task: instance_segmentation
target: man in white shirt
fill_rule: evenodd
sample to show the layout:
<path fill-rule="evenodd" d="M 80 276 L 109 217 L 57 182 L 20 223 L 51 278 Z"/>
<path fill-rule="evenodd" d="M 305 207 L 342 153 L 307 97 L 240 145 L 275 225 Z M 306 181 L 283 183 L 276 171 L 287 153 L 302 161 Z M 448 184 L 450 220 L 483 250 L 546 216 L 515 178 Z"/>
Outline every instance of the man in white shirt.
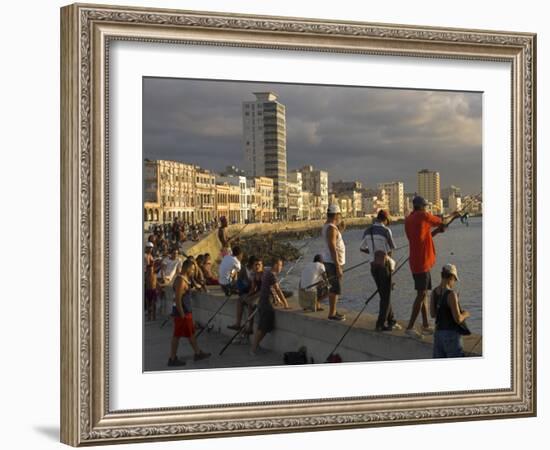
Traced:
<path fill-rule="evenodd" d="M 401 328 L 394 318 L 391 302 L 392 278 L 392 273 L 395 269 L 395 262 L 391 257 L 392 252 L 395 248 L 392 233 L 388 226 L 390 222 L 388 213 L 384 210 L 380 210 L 374 222 L 365 230 L 360 248 L 362 252 L 372 255 L 373 259 L 371 262 L 371 272 L 377 287 L 380 298 L 380 302 L 379 313 L 376 325 L 376 331 L 388 331 Z"/>
<path fill-rule="evenodd" d="M 241 262 L 243 257 L 243 253 L 239 246 L 234 246 L 232 249 L 232 254 L 229 254 L 223 257 L 219 267 L 219 283 L 226 296 L 230 296 L 231 294 L 236 293 L 236 282 L 238 274 L 241 269 Z"/>
<path fill-rule="evenodd" d="M 343 268 L 346 258 L 345 259 L 346 250 L 342 235 L 338 227 L 342 220 L 341 212 L 338 205 L 330 204 L 327 210 L 327 219 L 321 231 L 322 238 L 324 245 L 322 253 L 322 257 L 330 285 L 329 292 L 329 307 L 328 320 L 342 321 L 345 320 L 345 315 L 337 312 L 336 308 L 339 296 L 342 294 L 343 280 Z"/>
<path fill-rule="evenodd" d="M 328 293 L 326 288 L 327 282 L 327 277 L 325 267 L 322 261 L 322 256 L 319 254 L 314 257 L 313 262 L 306 264 L 302 271 L 299 286 L 299 303 L 304 311 L 324 311 L 320 304 L 321 300 L 327 297 Z"/>

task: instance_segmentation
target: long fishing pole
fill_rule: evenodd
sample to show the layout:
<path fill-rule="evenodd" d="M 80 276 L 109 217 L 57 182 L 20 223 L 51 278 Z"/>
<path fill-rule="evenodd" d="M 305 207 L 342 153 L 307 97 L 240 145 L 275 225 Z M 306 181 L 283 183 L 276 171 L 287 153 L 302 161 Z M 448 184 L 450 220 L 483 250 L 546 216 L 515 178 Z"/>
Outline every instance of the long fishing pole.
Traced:
<path fill-rule="evenodd" d="M 208 327 L 213 320 L 217 315 L 229 301 L 231 297 L 227 296 L 225 300 L 220 306 L 214 313 L 202 328 L 196 333 L 195 337 L 198 338 L 202 333 L 205 329 L 208 329 Z"/>
<path fill-rule="evenodd" d="M 254 318 L 258 311 L 257 305 L 254 310 L 247 318 L 241 328 L 234 333 L 230 339 L 224 346 L 219 353 L 220 357 L 225 351 L 233 342 L 245 329 L 250 323 Z M 301 255 L 288 270 L 284 276 L 278 281 L 280 285 L 284 280 L 291 272 L 304 255 Z"/>
<path fill-rule="evenodd" d="M 342 336 L 328 356 L 327 356 L 326 360 L 327 362 L 330 358 L 338 348 L 359 318 L 366 308 L 371 300 L 379 293 L 378 287 L 365 301 L 363 306 L 354 319 L 350 324 Z M 391 273 L 391 277 L 401 269 L 408 261 L 410 257 L 408 257 Z M 404 258 L 402 256 L 399 261 Z"/>
<path fill-rule="evenodd" d="M 248 222 L 233 236 L 229 238 L 228 237 L 228 241 L 231 241 L 236 239 L 241 235 L 244 230 L 250 223 L 251 222 Z"/>

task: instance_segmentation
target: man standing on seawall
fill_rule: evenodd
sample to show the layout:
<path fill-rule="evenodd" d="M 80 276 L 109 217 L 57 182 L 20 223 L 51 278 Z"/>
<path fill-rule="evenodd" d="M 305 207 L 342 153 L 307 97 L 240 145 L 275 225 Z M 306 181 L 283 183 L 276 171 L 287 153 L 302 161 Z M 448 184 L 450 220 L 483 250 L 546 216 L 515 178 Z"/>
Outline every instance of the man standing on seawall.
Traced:
<path fill-rule="evenodd" d="M 338 226 L 341 221 L 341 212 L 338 205 L 329 205 L 327 212 L 327 219 L 322 229 L 322 237 L 324 245 L 322 254 L 322 258 L 330 285 L 329 292 L 329 310 L 328 319 L 331 320 L 341 321 L 345 320 L 345 316 L 336 311 L 336 307 L 338 299 L 342 292 L 343 268 L 345 264 L 345 245 L 341 234 L 338 228 Z"/>
<path fill-rule="evenodd" d="M 432 236 L 444 231 L 449 222 L 460 214 L 456 212 L 447 217 L 441 218 L 433 215 L 426 211 L 427 202 L 423 197 L 417 196 L 413 198 L 413 211 L 405 220 L 405 230 L 409 243 L 409 263 L 413 277 L 417 294 L 414 302 L 410 320 L 406 332 L 411 337 L 421 337 L 414 327 L 418 314 L 422 312 L 422 334 L 432 334 L 433 330 L 429 326 L 428 318 L 427 295 L 432 288 L 430 271 L 436 261 L 436 253 Z M 431 228 L 437 228 L 433 233 Z"/>

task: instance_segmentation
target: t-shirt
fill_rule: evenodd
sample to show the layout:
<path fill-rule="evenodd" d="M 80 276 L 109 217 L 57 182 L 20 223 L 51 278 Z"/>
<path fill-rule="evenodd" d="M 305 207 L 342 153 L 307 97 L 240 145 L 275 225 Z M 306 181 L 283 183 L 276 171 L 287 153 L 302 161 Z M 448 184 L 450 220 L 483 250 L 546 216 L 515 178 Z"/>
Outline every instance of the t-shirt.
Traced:
<path fill-rule="evenodd" d="M 382 251 L 387 254 L 388 253 L 395 248 L 395 246 L 391 230 L 383 224 L 375 221 L 372 225 L 367 228 L 363 234 L 363 240 L 360 245 L 361 250 L 369 250 L 371 255 L 373 255 L 378 251 Z"/>
<path fill-rule="evenodd" d="M 343 240 L 342 236 L 335 224 L 329 223 L 325 223 L 322 228 L 321 233 L 323 239 L 324 245 L 322 252 L 322 258 L 325 263 L 330 263 L 335 264 L 335 261 L 333 261 L 332 254 L 330 251 L 328 241 L 328 231 L 330 227 L 334 227 L 337 234 L 336 241 L 335 245 L 336 255 L 338 262 L 341 266 L 345 265 L 346 259 L 346 253 L 345 244 Z"/>
<path fill-rule="evenodd" d="M 181 262 L 178 258 L 174 259 L 170 258 L 171 257 L 166 257 L 162 262 L 162 267 L 161 271 L 168 280 L 166 281 L 169 283 L 171 282 L 179 271 L 181 267 Z"/>
<path fill-rule="evenodd" d="M 234 256 L 230 255 L 225 255 L 219 267 L 219 283 L 222 285 L 226 285 L 231 283 L 234 271 L 239 272 L 241 269 L 241 264 L 239 260 Z"/>
<path fill-rule="evenodd" d="M 271 289 L 278 281 L 277 276 L 270 270 L 268 269 L 264 271 L 262 278 L 260 291 L 259 304 L 260 307 L 271 307 Z"/>
<path fill-rule="evenodd" d="M 432 268 L 436 260 L 435 248 L 431 234 L 432 227 L 437 227 L 443 224 L 442 219 L 425 211 L 413 211 L 405 220 L 405 232 L 409 241 L 409 248 L 410 254 L 409 265 L 413 274 L 417 274 L 427 272 Z"/>
<path fill-rule="evenodd" d="M 300 281 L 300 288 L 304 289 L 311 285 L 319 282 L 323 280 L 323 276 L 326 272 L 324 264 L 317 262 L 312 262 L 305 265 L 302 271 Z M 312 286 L 308 290 L 312 291 L 316 290 L 317 286 Z"/>

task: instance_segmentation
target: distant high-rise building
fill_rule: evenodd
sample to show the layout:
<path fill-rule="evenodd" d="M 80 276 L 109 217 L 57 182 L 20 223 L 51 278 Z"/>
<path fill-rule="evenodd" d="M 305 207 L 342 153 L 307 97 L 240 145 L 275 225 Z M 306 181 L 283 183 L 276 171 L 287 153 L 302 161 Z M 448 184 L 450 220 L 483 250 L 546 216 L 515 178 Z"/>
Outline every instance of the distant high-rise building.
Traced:
<path fill-rule="evenodd" d="M 302 183 L 302 176 L 301 172 L 297 171 L 293 171 L 288 173 L 287 180 L 288 202 L 288 220 L 301 220 L 303 217 L 303 199 L 302 192 L 303 194 Z"/>
<path fill-rule="evenodd" d="M 403 182 L 396 181 L 390 182 L 380 183 L 377 185 L 379 190 L 384 190 L 386 195 L 388 207 L 390 214 L 396 216 L 404 216 L 404 186 Z"/>
<path fill-rule="evenodd" d="M 450 186 L 442 189 L 441 192 L 441 196 L 443 203 L 444 208 L 449 208 L 449 204 L 450 198 L 451 196 L 455 198 L 461 198 L 461 188 L 460 188 L 456 186 L 452 185 Z"/>
<path fill-rule="evenodd" d="M 310 211 L 311 217 L 316 219 L 324 217 L 325 214 L 328 207 L 328 172 L 320 170 L 316 170 L 310 165 L 301 168 L 300 171 L 302 175 L 302 189 L 311 193 L 319 199 L 315 207 L 316 213 Z"/>
<path fill-rule="evenodd" d="M 286 219 L 288 206 L 287 189 L 287 165 L 286 142 L 286 110 L 284 105 L 277 101 L 277 95 L 271 92 L 255 92 L 256 101 L 244 101 L 242 106 L 243 122 L 243 138 L 245 169 L 248 176 L 255 177 L 265 176 L 273 179 L 274 185 L 274 205 L 279 219 Z"/>
<path fill-rule="evenodd" d="M 417 173 L 417 189 L 418 195 L 422 196 L 427 201 L 432 204 L 432 209 L 439 211 L 441 207 L 440 177 L 439 172 L 432 171 L 425 169 L 422 170 Z"/>

